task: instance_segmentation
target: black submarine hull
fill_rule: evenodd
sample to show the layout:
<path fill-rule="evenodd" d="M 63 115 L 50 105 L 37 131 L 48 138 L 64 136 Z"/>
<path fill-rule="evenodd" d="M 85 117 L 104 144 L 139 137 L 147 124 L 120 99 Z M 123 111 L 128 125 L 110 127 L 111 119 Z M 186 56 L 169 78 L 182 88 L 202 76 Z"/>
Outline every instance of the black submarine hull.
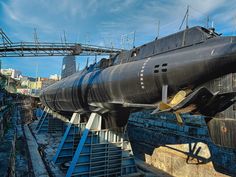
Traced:
<path fill-rule="evenodd" d="M 98 108 L 104 108 L 109 110 L 122 108 L 123 103 L 150 104 L 160 101 L 161 97 L 162 85 L 168 85 L 168 95 L 174 95 L 178 90 L 186 88 L 194 88 L 205 82 L 231 72 L 235 72 L 236 60 L 236 45 L 234 37 L 220 37 L 197 45 L 186 47 L 166 53 L 155 55 L 139 60 L 118 64 L 104 68 L 98 68 L 94 65 L 80 72 L 78 72 L 50 86 L 43 90 L 40 98 L 43 104 L 55 111 L 84 112 L 94 111 Z"/>

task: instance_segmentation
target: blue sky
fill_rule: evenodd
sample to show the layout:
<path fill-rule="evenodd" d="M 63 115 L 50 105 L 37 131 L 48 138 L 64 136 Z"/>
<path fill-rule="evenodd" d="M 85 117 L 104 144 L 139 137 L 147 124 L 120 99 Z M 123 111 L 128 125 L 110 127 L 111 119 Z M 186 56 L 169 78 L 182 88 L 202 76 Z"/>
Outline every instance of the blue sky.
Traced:
<path fill-rule="evenodd" d="M 95 45 L 121 47 L 121 36 L 128 33 L 131 39 L 131 32 L 135 31 L 135 46 L 141 45 L 154 39 L 157 35 L 157 24 L 160 19 L 160 37 L 177 32 L 186 10 L 187 5 L 190 5 L 190 13 L 189 22 L 190 26 L 198 25 L 205 26 L 207 16 L 210 15 L 210 21 L 212 21 L 216 30 L 224 35 L 235 35 L 236 27 L 236 0 L 206 0 L 202 1 L 190 0 L 112 0 L 42 0 L 0 0 L 0 27 L 5 31 L 12 41 L 33 41 L 34 28 L 36 28 L 39 40 L 43 42 L 60 42 L 60 36 L 63 36 L 63 31 L 65 31 L 68 42 L 76 42 L 93 44 Z M 35 76 L 38 65 L 38 76 L 47 77 L 51 74 L 60 74 L 62 57 L 45 57 L 43 58 L 2 58 L 2 68 L 14 68 L 22 71 L 24 75 Z M 77 57 L 77 62 L 80 62 L 80 66 L 83 67 L 85 62 L 84 58 Z M 91 63 L 95 59 L 90 56 Z"/>

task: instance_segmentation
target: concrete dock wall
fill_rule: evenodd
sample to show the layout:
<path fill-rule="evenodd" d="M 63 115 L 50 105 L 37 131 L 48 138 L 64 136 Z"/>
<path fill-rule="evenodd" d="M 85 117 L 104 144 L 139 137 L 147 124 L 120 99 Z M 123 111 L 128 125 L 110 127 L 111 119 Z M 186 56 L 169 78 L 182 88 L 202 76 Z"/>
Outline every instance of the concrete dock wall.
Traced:
<path fill-rule="evenodd" d="M 4 133 L 1 138 L 0 143 L 0 176 L 5 177 L 15 177 L 15 157 L 16 151 L 15 147 L 16 139 L 16 134 L 14 114 L 15 108 L 14 111 L 6 117 L 3 118 L 6 119 L 4 125 Z"/>
<path fill-rule="evenodd" d="M 181 126 L 177 124 L 175 116 L 173 114 L 165 115 L 167 114 L 157 115 L 150 115 L 150 111 L 146 111 L 132 114 L 129 120 L 128 129 L 129 136 L 134 153 L 137 156 L 148 163 L 174 176 L 190 176 L 194 177 L 211 176 L 215 176 L 236 175 L 236 150 L 220 147 L 214 144 L 209 137 L 208 131 L 204 119 L 200 116 L 185 115 L 183 118 L 185 125 Z"/>

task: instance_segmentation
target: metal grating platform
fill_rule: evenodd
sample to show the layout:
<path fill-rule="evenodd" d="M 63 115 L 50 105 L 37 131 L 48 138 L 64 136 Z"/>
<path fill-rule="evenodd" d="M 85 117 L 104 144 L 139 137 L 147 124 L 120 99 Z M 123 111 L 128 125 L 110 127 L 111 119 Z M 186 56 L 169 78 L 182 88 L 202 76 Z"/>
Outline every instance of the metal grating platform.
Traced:
<path fill-rule="evenodd" d="M 64 130 L 64 122 L 63 124 L 62 120 L 55 118 L 55 116 L 50 113 L 48 113 L 48 110 L 44 109 L 43 114 L 41 116 L 36 128 L 37 133 L 47 132 L 50 133 L 59 132 Z"/>
<path fill-rule="evenodd" d="M 76 125 L 72 124 L 68 125 L 61 142 L 58 148 L 55 157 L 54 155 L 53 161 L 54 163 L 59 164 L 70 161 L 72 160 L 73 156 L 78 145 L 81 137 L 81 134 L 86 124 L 82 124 L 77 124 Z"/>
<path fill-rule="evenodd" d="M 101 130 L 99 131 L 90 131 L 88 135 L 77 162 L 73 172 L 71 176 L 121 176 L 137 172 L 136 166 L 132 155 L 131 150 L 123 149 L 123 144 L 124 142 L 122 136 L 115 133 L 109 130 Z"/>
<path fill-rule="evenodd" d="M 79 177 L 86 176 L 122 176 L 132 174 L 138 174 L 133 155 L 131 147 L 127 138 L 124 138 L 124 129 L 111 130 L 107 129 L 101 130 L 101 116 L 97 114 L 92 113 L 87 124 L 83 123 L 78 123 L 80 122 L 80 118 L 79 114 L 75 113 L 72 117 L 68 125 L 61 142 L 55 155 L 53 159 L 54 163 L 61 165 L 67 161 L 70 165 L 67 170 L 66 175 L 68 177 L 75 176 Z"/>

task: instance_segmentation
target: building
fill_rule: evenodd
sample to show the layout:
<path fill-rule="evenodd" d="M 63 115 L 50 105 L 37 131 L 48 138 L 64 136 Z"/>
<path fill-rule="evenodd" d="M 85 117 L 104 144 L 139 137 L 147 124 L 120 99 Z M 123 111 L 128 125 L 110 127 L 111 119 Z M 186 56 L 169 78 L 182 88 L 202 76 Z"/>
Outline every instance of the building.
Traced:
<path fill-rule="evenodd" d="M 54 75 L 50 75 L 49 78 L 49 79 L 57 81 L 60 80 L 60 76 L 57 74 L 52 74 Z"/>
<path fill-rule="evenodd" d="M 47 80 L 43 80 L 41 81 L 42 83 L 41 89 L 43 89 L 53 84 L 59 80 L 48 79 Z"/>
<path fill-rule="evenodd" d="M 22 76 L 20 79 L 21 83 L 21 87 L 24 88 L 29 88 L 32 82 L 36 82 L 36 79 L 31 77 L 26 76 Z"/>
<path fill-rule="evenodd" d="M 39 95 L 40 91 L 50 85 L 58 81 L 59 77 L 57 75 L 53 75 L 52 79 L 38 77 L 37 79 L 35 78 L 25 76 L 21 76 L 20 81 L 21 81 L 21 85 L 17 90 L 18 93 L 29 95 Z"/>
<path fill-rule="evenodd" d="M 21 71 L 10 68 L 6 69 L 1 69 L 1 73 L 4 75 L 9 76 L 12 78 L 17 79 L 19 79 L 22 73 L 21 72 Z"/>

